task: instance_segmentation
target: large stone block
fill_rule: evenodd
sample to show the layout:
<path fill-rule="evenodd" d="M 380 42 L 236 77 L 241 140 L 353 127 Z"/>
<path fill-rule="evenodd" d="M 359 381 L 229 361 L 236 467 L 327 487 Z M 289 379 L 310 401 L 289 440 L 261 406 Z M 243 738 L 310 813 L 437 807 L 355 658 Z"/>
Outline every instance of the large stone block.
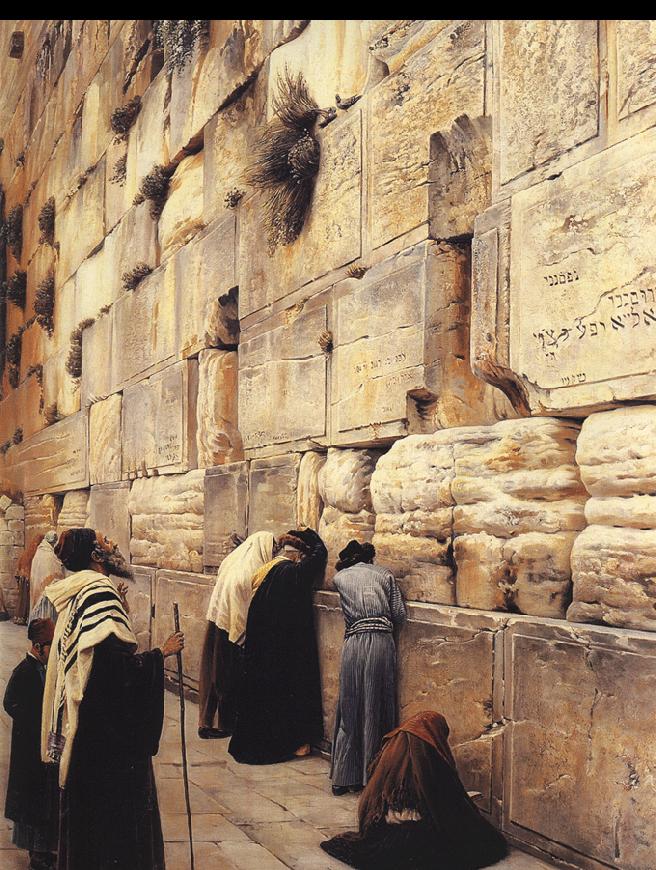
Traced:
<path fill-rule="evenodd" d="M 322 697 L 322 705 L 324 720 L 324 736 L 327 741 L 332 742 L 334 734 L 335 711 L 339 695 L 339 678 L 340 662 L 344 636 L 344 620 L 337 593 L 320 591 L 315 593 L 314 608 L 314 618 L 321 673 Z"/>
<path fill-rule="evenodd" d="M 112 391 L 112 370 L 115 357 L 123 355 L 112 353 L 113 341 L 114 312 L 113 308 L 96 319 L 95 323 L 84 330 L 82 341 L 82 375 L 79 387 L 79 392 L 81 405 L 84 409 L 94 402 L 107 397 Z M 115 366 L 127 368 L 130 364 L 129 360 L 116 361 Z M 60 365 L 65 364 L 65 356 L 69 351 L 65 347 L 60 353 L 63 357 Z M 103 360 L 103 364 L 99 364 L 98 360 Z"/>
<path fill-rule="evenodd" d="M 89 410 L 89 472 L 91 484 L 104 484 L 121 480 L 121 420 L 122 398 L 120 394 L 115 394 L 92 405 Z"/>
<path fill-rule="evenodd" d="M 169 139 L 170 135 L 169 112 L 170 84 L 166 74 L 163 70 L 149 86 L 143 95 L 141 109 L 131 132 L 127 161 L 127 174 L 128 182 L 134 176 L 137 186 L 155 165 L 167 165 L 169 161 Z"/>
<path fill-rule="evenodd" d="M 105 237 L 103 266 L 104 272 L 100 277 L 109 297 L 100 303 L 93 313 L 94 317 L 101 305 L 113 302 L 123 294 L 124 290 L 123 276 L 139 264 L 146 264 L 153 270 L 159 263 L 157 240 L 157 224 L 150 215 L 150 204 L 145 202 L 129 209 L 114 229 Z"/>
<path fill-rule="evenodd" d="M 166 259 L 176 249 L 185 244 L 204 227 L 203 216 L 203 154 L 199 153 L 183 160 L 177 167 L 170 181 L 168 196 L 159 223 L 158 233 L 162 260 Z"/>
<path fill-rule="evenodd" d="M 289 454 L 284 456 L 267 459 L 253 460 L 250 465 L 249 480 L 249 499 L 248 528 L 249 534 L 258 531 L 268 531 L 278 535 L 296 527 L 297 522 L 296 509 L 296 498 L 300 458 L 299 454 Z"/>
<path fill-rule="evenodd" d="M 237 418 L 238 356 L 236 351 L 212 350 L 201 351 L 198 360 L 197 442 L 198 466 L 202 468 L 233 462 L 242 458 L 243 452 L 241 436 L 237 427 Z"/>
<path fill-rule="evenodd" d="M 23 431 L 23 438 L 27 439 L 43 428 L 44 422 L 40 412 L 40 405 L 42 390 L 36 377 L 31 377 L 21 383 L 16 389 L 9 390 L 0 403 L 0 443 L 11 440 L 17 427 L 21 427 Z"/>
<path fill-rule="evenodd" d="M 594 20 L 502 20 L 498 24 L 496 52 L 498 68 L 495 78 L 497 109 L 497 147 L 500 158 L 500 182 L 504 183 L 596 136 L 599 123 L 599 45 L 598 22 Z"/>
<path fill-rule="evenodd" d="M 128 584 L 128 605 L 130 609 L 130 619 L 133 630 L 137 638 L 139 651 L 144 651 L 151 648 L 151 617 L 152 609 L 155 599 L 155 588 L 156 569 L 139 566 L 133 566 L 133 584 Z"/>
<path fill-rule="evenodd" d="M 44 495 L 42 496 L 29 496 L 24 499 L 25 516 L 25 533 L 27 538 L 31 539 L 34 535 L 43 534 L 56 528 L 57 507 L 55 499 L 52 495 Z"/>
<path fill-rule="evenodd" d="M 56 405 L 58 417 L 67 417 L 80 411 L 81 405 L 81 382 L 77 379 L 72 378 L 66 369 L 66 364 L 69 352 L 68 347 L 54 353 L 43 362 L 42 381 L 43 410 Z"/>
<path fill-rule="evenodd" d="M 656 81 L 651 69 L 651 60 L 656 42 L 656 23 L 652 20 L 618 20 L 615 22 L 617 43 L 618 117 L 624 119 L 646 107 L 654 104 L 656 100 Z"/>
<path fill-rule="evenodd" d="M 231 536 L 234 532 L 241 537 L 246 537 L 248 530 L 248 491 L 249 479 L 247 462 L 240 462 L 208 469 L 205 476 L 205 511 L 204 534 L 204 565 L 216 567 L 233 548 Z"/>
<path fill-rule="evenodd" d="M 130 544 L 131 561 L 135 564 L 180 570 L 203 571 L 203 557 L 204 470 L 196 470 L 185 474 L 162 476 L 135 480 L 132 485 L 129 498 L 129 509 L 132 522 L 132 536 Z"/>
<path fill-rule="evenodd" d="M 89 511 L 89 489 L 82 489 L 68 492 L 64 495 L 62 506 L 57 517 L 57 531 L 59 535 L 64 529 L 88 527 Z"/>
<path fill-rule="evenodd" d="M 455 604 L 455 573 L 451 550 L 454 499 L 450 491 L 454 473 L 453 447 L 451 441 L 462 430 L 450 430 L 430 436 L 413 435 L 398 441 L 379 460 L 371 480 L 371 491 L 375 520 L 375 533 L 373 540 L 379 562 L 390 568 L 397 578 L 407 599 Z"/>
<path fill-rule="evenodd" d="M 121 425 L 122 471 L 123 479 L 147 474 L 156 470 L 161 473 L 184 472 L 196 467 L 196 404 L 198 389 L 198 361 L 185 359 L 124 390 Z"/>
<path fill-rule="evenodd" d="M 102 242 L 104 234 L 104 193 L 105 171 L 104 163 L 102 160 L 86 178 L 82 186 L 57 213 L 57 237 L 62 240 L 57 267 L 57 283 L 60 287 L 77 269 L 81 262 Z"/>
<path fill-rule="evenodd" d="M 518 838 L 579 866 L 609 866 L 640 870 L 653 864 L 654 820 L 654 797 L 650 774 L 656 761 L 650 727 L 656 711 L 651 687 L 656 679 L 656 643 L 645 634 L 551 623 L 542 624 L 510 620 L 505 639 L 505 695 L 504 714 L 508 722 L 505 735 L 504 829 Z"/>
<path fill-rule="evenodd" d="M 23 491 L 30 495 L 48 492 L 57 492 L 88 487 L 89 478 L 87 457 L 88 441 L 88 427 L 86 412 L 79 412 L 49 427 L 16 447 L 16 453 L 14 461 L 14 474 L 21 483 Z"/>
<path fill-rule="evenodd" d="M 130 482 L 124 482 L 91 486 L 88 504 L 88 522 L 89 526 L 104 534 L 116 543 L 124 557 L 128 560 L 130 548 L 130 516 L 128 508 L 128 503 L 130 488 Z"/>
<path fill-rule="evenodd" d="M 254 195 L 240 205 L 240 318 L 253 313 L 288 295 L 293 290 L 314 279 L 353 261 L 361 255 L 361 110 L 357 107 L 321 131 L 321 163 L 314 190 L 310 212 L 300 236 L 293 244 L 277 248 L 271 257 L 267 249 L 266 234 L 261 224 L 262 202 L 260 193 Z"/>
<path fill-rule="evenodd" d="M 323 305 L 285 311 L 243 335 L 239 348 L 239 426 L 245 450 L 326 436 L 326 410 L 327 366 L 326 358 L 318 343 L 318 338 L 327 326 L 327 308 Z"/>
<path fill-rule="evenodd" d="M 656 132 L 651 129 L 562 171 L 560 176 L 518 193 L 512 199 L 509 282 L 500 261 L 508 258 L 508 235 L 504 226 L 491 227 L 485 215 L 477 227 L 479 265 L 473 269 L 476 280 L 474 342 L 478 348 L 473 357 L 481 375 L 493 381 L 496 374 L 523 394 L 524 412 L 581 415 L 622 401 L 653 397 L 651 329 L 656 315 L 656 300 L 650 278 L 651 264 L 645 253 L 651 246 L 653 231 L 649 213 L 654 175 L 654 147 Z M 495 346 L 493 336 L 508 333 L 508 345 Z"/>
<path fill-rule="evenodd" d="M 326 455 L 315 451 L 308 451 L 302 455 L 299 471 L 297 498 L 297 520 L 300 527 L 304 526 L 318 530 L 324 503 L 320 491 L 320 485 L 319 480 L 322 469 L 326 461 Z"/>
<path fill-rule="evenodd" d="M 155 583 L 155 613 L 152 643 L 154 647 L 161 647 L 163 643 L 174 630 L 173 604 L 178 603 L 180 618 L 180 627 L 185 635 L 185 653 L 183 657 L 184 677 L 197 687 L 200 669 L 200 661 L 207 624 L 206 613 L 215 578 L 210 575 L 187 573 L 176 571 L 158 571 Z M 174 657 L 165 660 L 165 669 L 175 672 L 176 666 Z"/>
<path fill-rule="evenodd" d="M 370 177 L 370 197 L 367 205 L 371 246 L 375 248 L 429 221 L 433 193 L 431 158 L 444 162 L 450 148 L 443 138 L 437 140 L 431 154 L 431 135 L 439 133 L 448 134 L 456 120 L 462 116 L 469 120 L 461 127 L 471 132 L 467 125 L 485 114 L 485 22 L 480 19 L 455 22 L 442 29 L 424 49 L 410 56 L 399 72 L 386 78 L 371 92 L 369 114 L 371 128 L 367 152 Z M 489 159 L 485 157 L 484 164 L 471 173 L 470 205 L 449 201 L 449 195 L 441 196 L 435 206 L 446 212 L 439 222 L 448 226 L 472 227 L 477 208 L 486 201 L 489 182 Z"/>

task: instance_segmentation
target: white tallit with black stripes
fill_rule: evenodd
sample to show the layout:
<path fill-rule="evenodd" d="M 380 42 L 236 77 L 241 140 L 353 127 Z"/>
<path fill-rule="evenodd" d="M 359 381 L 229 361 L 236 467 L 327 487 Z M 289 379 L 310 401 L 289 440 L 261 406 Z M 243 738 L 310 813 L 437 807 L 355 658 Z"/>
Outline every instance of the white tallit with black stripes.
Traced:
<path fill-rule="evenodd" d="M 85 570 L 51 583 L 44 592 L 57 610 L 58 616 L 46 677 L 42 723 L 42 758 L 44 762 L 53 762 L 53 757 L 49 753 L 49 734 L 62 735 L 65 741 L 60 761 L 59 783 L 65 785 L 78 722 L 79 709 L 92 668 L 94 648 L 112 635 L 136 648 L 137 641 L 118 593 L 109 578 L 93 570 Z"/>

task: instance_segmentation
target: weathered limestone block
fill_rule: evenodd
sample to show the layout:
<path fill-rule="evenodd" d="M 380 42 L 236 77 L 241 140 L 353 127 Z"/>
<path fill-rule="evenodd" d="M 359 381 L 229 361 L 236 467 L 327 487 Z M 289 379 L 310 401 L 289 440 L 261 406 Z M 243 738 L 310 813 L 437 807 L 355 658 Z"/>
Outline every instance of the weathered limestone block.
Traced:
<path fill-rule="evenodd" d="M 181 570 L 202 571 L 204 490 L 204 470 L 195 470 L 185 474 L 169 475 L 135 480 L 131 487 L 128 505 L 132 522 L 132 536 L 130 544 L 131 561 L 136 564 Z"/>
<path fill-rule="evenodd" d="M 105 535 L 116 543 L 124 557 L 128 560 L 130 549 L 130 515 L 128 509 L 128 503 L 130 488 L 130 482 L 122 482 L 91 486 L 88 504 L 88 525 Z"/>
<path fill-rule="evenodd" d="M 498 110 L 498 146 L 500 158 L 500 182 L 504 183 L 596 136 L 599 122 L 599 69 L 598 22 L 594 20 L 504 20 L 497 23 L 496 52 L 499 68 L 495 81 Z"/>
<path fill-rule="evenodd" d="M 552 419 L 503 420 L 494 426 L 461 430 L 463 439 L 454 445 L 454 477 L 451 483 L 451 492 L 456 504 L 453 511 L 454 555 L 458 567 L 457 600 L 460 605 L 482 608 L 493 606 L 541 616 L 562 616 L 569 601 L 570 587 L 569 557 L 576 532 L 584 527 L 584 505 L 586 498 L 574 461 L 575 444 L 579 429 L 576 424 Z"/>
<path fill-rule="evenodd" d="M 65 348 L 53 354 L 43 362 L 42 382 L 43 406 L 44 410 L 56 404 L 59 417 L 67 417 L 80 411 L 81 403 L 81 382 L 71 377 L 66 369 L 66 363 L 70 348 Z M 39 429 L 45 424 L 44 420 Z M 32 409 L 36 410 L 32 404 Z"/>
<path fill-rule="evenodd" d="M 67 350 L 70 343 L 70 333 L 77 326 L 76 313 L 76 295 L 75 276 L 74 276 L 61 287 L 56 287 L 55 313 L 54 320 L 53 351 Z"/>
<path fill-rule="evenodd" d="M 326 461 L 319 473 L 319 494 L 325 506 L 319 525 L 319 532 L 329 552 L 326 576 L 328 580 L 334 575 L 334 566 L 339 552 L 353 537 L 362 542 L 372 540 L 374 529 L 374 518 L 370 488 L 373 473 L 380 456 L 380 451 L 349 449 L 329 448 Z"/>
<path fill-rule="evenodd" d="M 104 190 L 105 172 L 104 161 L 100 161 L 86 179 L 83 185 L 57 213 L 57 237 L 65 241 L 61 246 L 57 267 L 57 285 L 61 286 L 77 269 L 81 262 L 102 242 L 104 234 Z"/>
<path fill-rule="evenodd" d="M 163 70 L 149 86 L 143 95 L 141 109 L 131 132 L 127 163 L 127 184 L 134 175 L 137 188 L 143 178 L 157 165 L 167 165 L 169 161 L 169 139 L 170 135 L 168 101 L 169 97 L 169 82 L 166 74 Z"/>
<path fill-rule="evenodd" d="M 243 452 L 241 437 L 237 425 L 238 356 L 236 351 L 212 350 L 201 351 L 198 361 L 197 442 L 198 466 L 204 468 L 237 461 L 242 458 Z"/>
<path fill-rule="evenodd" d="M 144 651 L 151 648 L 151 609 L 155 599 L 155 579 L 157 573 L 155 569 L 138 566 L 133 566 L 133 583 L 129 583 L 128 602 L 132 627 L 138 641 L 138 651 Z"/>
<path fill-rule="evenodd" d="M 300 460 L 299 454 L 289 454 L 284 456 L 267 459 L 253 460 L 250 465 L 249 482 L 249 491 L 248 528 L 249 534 L 258 531 L 271 531 L 274 535 L 278 535 L 296 527 L 297 522 L 296 509 L 296 498 Z"/>
<path fill-rule="evenodd" d="M 322 706 L 324 721 L 324 737 L 328 742 L 333 742 L 336 704 L 339 696 L 339 669 L 344 636 L 344 620 L 337 593 L 324 591 L 315 592 L 314 605 L 315 628 L 320 665 L 322 692 Z"/>
<path fill-rule="evenodd" d="M 0 404 L 0 443 L 11 440 L 17 427 L 20 426 L 23 430 L 23 439 L 28 438 L 43 428 L 44 422 L 40 412 L 41 388 L 36 377 L 30 377 L 16 388 L 6 392 Z"/>
<path fill-rule="evenodd" d="M 89 472 L 91 484 L 104 484 L 121 480 L 121 416 L 122 398 L 120 394 L 115 394 L 92 405 L 89 410 Z"/>
<path fill-rule="evenodd" d="M 203 218 L 203 154 L 199 153 L 185 159 L 179 164 L 170 180 L 169 193 L 159 223 L 158 233 L 162 260 L 166 259 L 176 249 L 185 244 L 204 227 Z"/>
<path fill-rule="evenodd" d="M 271 318 L 243 335 L 239 347 L 239 427 L 246 450 L 309 439 L 317 439 L 326 436 L 326 410 L 327 366 L 326 357 L 318 343 L 318 338 L 328 325 L 326 305 L 308 306 L 299 310 L 297 306 Z"/>
<path fill-rule="evenodd" d="M 183 472 L 196 467 L 196 405 L 198 390 L 198 361 L 191 359 L 176 363 L 131 387 L 124 389 L 121 423 L 122 474 L 124 479 L 146 474 L 155 470 L 162 473 Z"/>
<path fill-rule="evenodd" d="M 114 358 L 123 354 L 112 354 L 112 347 L 114 316 L 113 309 L 96 319 L 95 323 L 83 331 L 82 348 L 82 375 L 79 388 L 81 407 L 85 408 L 97 400 L 106 398 L 112 391 L 112 369 Z M 68 353 L 68 348 L 63 348 L 61 352 L 63 365 L 65 365 L 65 357 Z M 129 360 L 123 360 L 121 365 L 128 366 Z M 120 365 L 117 360 L 116 366 Z"/>
<path fill-rule="evenodd" d="M 244 539 L 248 532 L 248 501 L 249 471 L 247 462 L 239 462 L 208 469 L 205 476 L 205 508 L 203 556 L 205 566 L 217 567 L 234 546 L 230 536 L 235 533 Z"/>
<path fill-rule="evenodd" d="M 139 264 L 145 264 L 155 269 L 159 263 L 157 244 L 157 224 L 150 215 L 150 204 L 145 202 L 129 209 L 115 228 L 105 237 L 102 281 L 109 290 L 109 298 L 100 303 L 93 313 L 94 317 L 101 306 L 114 301 L 124 293 L 123 275 Z"/>
<path fill-rule="evenodd" d="M 455 120 L 463 116 L 474 122 L 485 114 L 485 21 L 468 20 L 454 23 L 442 29 L 424 49 L 412 55 L 398 73 L 384 79 L 371 92 L 370 105 L 371 133 L 369 138 L 368 155 L 371 188 L 368 210 L 372 246 L 377 247 L 429 221 L 431 206 L 431 135 L 441 132 L 448 132 Z M 448 196 L 438 206 L 442 209 L 463 212 L 457 221 L 471 228 L 477 210 L 486 199 L 489 182 L 489 163 L 487 159 L 477 172 L 468 172 L 472 185 L 470 206 L 463 206 L 462 201 L 450 202 Z M 446 214 L 441 220 L 448 225 L 452 222 Z M 442 141 L 435 146 L 444 152 Z"/>
<path fill-rule="evenodd" d="M 175 346 L 177 353 L 184 357 L 193 355 L 207 347 L 218 347 L 235 350 L 239 342 L 239 323 L 237 306 L 236 243 L 236 215 L 229 213 L 175 253 L 169 262 L 167 269 L 167 281 L 174 282 L 174 308 L 171 316 L 175 323 Z"/>
<path fill-rule="evenodd" d="M 152 643 L 153 647 L 161 647 L 166 638 L 174 631 L 173 602 L 178 603 L 180 616 L 180 627 L 185 635 L 185 655 L 183 656 L 184 676 L 197 686 L 200 668 L 200 661 L 207 624 L 206 616 L 207 608 L 215 579 L 213 575 L 187 573 L 166 570 L 157 572 L 155 583 L 155 614 Z M 176 664 L 173 657 L 165 660 L 165 668 L 170 671 L 176 671 Z"/>
<path fill-rule="evenodd" d="M 27 538 L 31 539 L 34 535 L 43 534 L 56 528 L 56 517 L 57 511 L 54 497 L 51 495 L 44 495 L 42 496 L 33 496 L 25 498 L 25 533 Z"/>
<path fill-rule="evenodd" d="M 62 506 L 57 517 L 57 533 L 59 534 L 66 529 L 87 527 L 89 514 L 89 489 L 82 489 L 68 492 L 64 495 Z"/>
<path fill-rule="evenodd" d="M 510 620 L 505 640 L 505 674 L 506 760 L 504 781 L 505 831 L 578 865 L 589 861 L 636 870 L 653 864 L 653 790 L 650 779 L 656 758 L 651 732 L 656 706 L 651 688 L 656 678 L 656 645 L 652 639 L 626 631 Z"/>
<path fill-rule="evenodd" d="M 88 487 L 89 478 L 87 456 L 88 430 L 86 413 L 80 412 L 54 424 L 16 447 L 13 471 L 24 492 L 31 495 L 47 492 L 57 492 Z"/>
<path fill-rule="evenodd" d="M 362 37 L 360 20 L 324 20 L 316 19 L 311 21 L 299 36 L 287 44 L 276 49 L 271 56 L 268 75 L 269 107 L 277 93 L 277 78 L 288 69 L 292 75 L 301 72 L 307 81 L 309 91 L 316 102 L 323 107 L 335 105 L 335 93 L 343 99 L 363 93 L 367 80 L 370 62 L 370 52 Z M 273 115 L 270 107 L 269 116 Z"/>
<path fill-rule="evenodd" d="M 577 540 L 572 555 L 572 573 L 574 585 L 574 600 L 566 616 L 573 621 L 599 621 L 608 624 L 656 631 L 656 615 L 654 600 L 656 596 L 655 575 L 656 515 L 654 508 L 656 493 L 653 471 L 656 454 L 653 443 L 656 426 L 656 409 L 652 406 L 635 406 L 591 415 L 584 421 L 578 441 L 576 458 L 581 470 L 581 478 L 591 496 L 586 505 L 586 516 L 589 526 Z"/>
<path fill-rule="evenodd" d="M 384 63 L 391 75 L 398 72 L 411 56 L 429 43 L 446 27 L 452 22 L 448 20 L 384 20 L 362 21 L 363 31 L 367 31 L 370 38 L 370 45 L 369 49 L 372 55 Z"/>
<path fill-rule="evenodd" d="M 321 162 L 314 190 L 311 209 L 301 234 L 292 245 L 280 247 L 270 256 L 264 231 L 261 224 L 262 201 L 259 192 L 240 204 L 240 318 L 253 313 L 282 298 L 301 285 L 355 260 L 361 255 L 361 111 L 358 105 L 324 129 L 320 134 Z"/>
<path fill-rule="evenodd" d="M 439 710 L 446 718 L 450 728 L 449 740 L 466 788 L 482 793 L 481 807 L 493 813 L 498 797 L 499 783 L 495 779 L 495 758 L 501 751 L 502 735 L 492 729 L 493 723 L 501 718 L 501 696 L 495 661 L 496 647 L 501 643 L 506 617 L 479 613 L 468 613 L 457 609 L 418 604 L 408 607 L 408 620 L 400 636 L 398 650 L 398 672 L 401 721 L 425 709 Z"/>
<path fill-rule="evenodd" d="M 347 279 L 335 285 L 332 395 L 333 443 L 359 443 L 461 424 L 493 421 L 508 414 L 489 389 L 471 373 L 468 363 L 469 262 L 467 257 L 460 249 L 427 241 L 373 266 L 361 280 Z"/>
<path fill-rule="evenodd" d="M 399 581 L 406 599 L 455 604 L 455 575 L 451 551 L 453 500 L 450 487 L 454 476 L 452 440 L 463 430 L 448 430 L 429 436 L 413 435 L 396 442 L 379 460 L 371 480 L 371 491 L 375 522 L 373 542 L 377 552 L 377 560 L 391 569 Z"/>
<path fill-rule="evenodd" d="M 318 530 L 324 502 L 320 492 L 319 478 L 326 461 L 326 454 L 309 451 L 302 455 L 299 470 L 297 501 L 297 519 L 299 526 L 306 526 L 313 529 Z"/>
<path fill-rule="evenodd" d="M 656 23 L 652 20 L 617 20 L 615 23 L 617 36 L 618 116 L 622 120 L 656 101 L 656 82 L 650 70 L 650 62 L 656 42 Z"/>
<path fill-rule="evenodd" d="M 516 386 L 523 395 L 524 413 L 580 415 L 612 406 L 620 401 L 653 398 L 651 325 L 656 314 L 654 288 L 650 286 L 650 260 L 646 254 L 653 242 L 654 231 L 649 215 L 654 174 L 656 132 L 651 129 L 563 170 L 560 175 L 515 194 L 512 199 L 510 245 L 504 216 L 496 210 L 501 226 L 486 214 L 477 225 L 477 256 L 480 265 L 474 267 L 475 284 L 473 337 L 475 366 L 482 376 L 494 381 L 495 373 Z M 509 337 L 497 347 L 492 339 L 496 334 Z"/>

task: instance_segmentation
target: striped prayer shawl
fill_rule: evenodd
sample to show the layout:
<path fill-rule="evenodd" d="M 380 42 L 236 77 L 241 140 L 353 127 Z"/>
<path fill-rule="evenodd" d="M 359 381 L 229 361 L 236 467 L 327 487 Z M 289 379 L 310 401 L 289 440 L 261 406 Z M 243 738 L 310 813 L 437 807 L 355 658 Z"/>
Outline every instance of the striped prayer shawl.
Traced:
<path fill-rule="evenodd" d="M 42 758 L 46 763 L 56 760 L 50 752 L 49 734 L 60 735 L 66 740 L 60 762 L 59 780 L 61 787 L 65 785 L 78 722 L 79 709 L 92 668 L 94 648 L 112 635 L 136 648 L 137 642 L 118 592 L 108 578 L 94 571 L 82 571 L 54 583 L 47 588 L 45 593 L 59 612 L 47 673 L 44 697 L 42 735 Z"/>

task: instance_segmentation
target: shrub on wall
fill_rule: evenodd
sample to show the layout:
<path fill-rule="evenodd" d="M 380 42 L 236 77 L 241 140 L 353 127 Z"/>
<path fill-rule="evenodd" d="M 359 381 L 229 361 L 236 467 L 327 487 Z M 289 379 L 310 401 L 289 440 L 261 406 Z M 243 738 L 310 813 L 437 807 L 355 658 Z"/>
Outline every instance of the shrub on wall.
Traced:
<path fill-rule="evenodd" d="M 54 331 L 55 281 L 54 272 L 50 272 L 41 282 L 37 288 L 34 305 L 36 321 L 43 330 L 52 338 Z"/>
<path fill-rule="evenodd" d="M 44 204 L 39 213 L 38 220 L 38 225 L 41 233 L 39 242 L 42 244 L 54 245 L 55 223 L 55 199 L 52 195 Z"/>
<path fill-rule="evenodd" d="M 79 323 L 77 327 L 71 332 L 70 339 L 70 348 L 66 363 L 66 370 L 73 379 L 78 380 L 82 374 L 82 341 L 83 331 L 95 322 L 95 318 L 87 318 Z"/>
<path fill-rule="evenodd" d="M 25 307 L 27 283 L 27 276 L 26 271 L 18 270 L 10 277 L 6 283 L 6 298 L 23 311 Z"/>

